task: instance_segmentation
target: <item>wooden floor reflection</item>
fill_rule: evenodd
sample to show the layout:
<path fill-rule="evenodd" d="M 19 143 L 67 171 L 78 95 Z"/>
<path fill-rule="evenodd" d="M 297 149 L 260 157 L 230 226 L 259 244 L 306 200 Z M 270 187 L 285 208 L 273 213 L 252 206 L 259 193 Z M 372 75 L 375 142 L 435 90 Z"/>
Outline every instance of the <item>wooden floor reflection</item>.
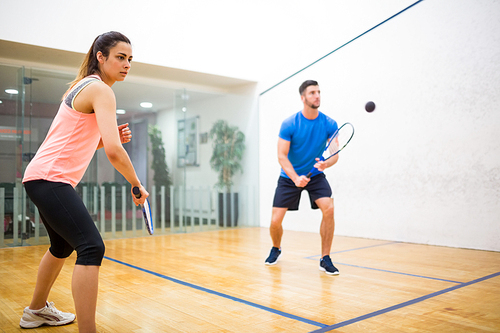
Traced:
<path fill-rule="evenodd" d="M 270 267 L 263 265 L 271 246 L 268 228 L 240 228 L 235 229 L 112 240 L 106 240 L 106 257 L 101 267 L 97 319 L 99 332 L 392 332 L 500 332 L 500 253 L 335 236 L 331 257 L 340 271 L 340 276 L 328 276 L 319 270 L 320 235 L 312 233 L 285 231 L 282 247 L 283 251 L 277 265 Z M 23 307 L 28 306 L 33 290 L 38 264 L 48 245 L 0 249 L 0 332 L 25 331 L 18 326 Z M 61 311 L 74 312 L 71 290 L 71 275 L 76 256 L 72 255 L 67 261 L 49 297 Z M 29 332 L 78 332 L 77 324 L 61 327 L 42 327 Z"/>

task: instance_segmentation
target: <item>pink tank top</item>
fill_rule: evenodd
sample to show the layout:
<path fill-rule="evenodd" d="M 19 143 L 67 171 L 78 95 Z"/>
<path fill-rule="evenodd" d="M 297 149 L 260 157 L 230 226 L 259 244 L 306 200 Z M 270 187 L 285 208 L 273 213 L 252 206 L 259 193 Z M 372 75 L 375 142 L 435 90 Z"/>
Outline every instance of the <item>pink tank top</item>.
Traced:
<path fill-rule="evenodd" d="M 81 80 L 72 88 L 61 103 L 60 107 L 52 123 L 47 136 L 34 157 L 27 167 L 22 183 L 33 180 L 43 180 L 66 183 L 76 187 L 83 176 L 95 152 L 101 137 L 97 124 L 95 113 L 88 114 L 82 113 L 74 109 L 73 102 L 80 91 L 88 85 L 94 82 L 101 81 L 98 76 L 92 75 Z"/>

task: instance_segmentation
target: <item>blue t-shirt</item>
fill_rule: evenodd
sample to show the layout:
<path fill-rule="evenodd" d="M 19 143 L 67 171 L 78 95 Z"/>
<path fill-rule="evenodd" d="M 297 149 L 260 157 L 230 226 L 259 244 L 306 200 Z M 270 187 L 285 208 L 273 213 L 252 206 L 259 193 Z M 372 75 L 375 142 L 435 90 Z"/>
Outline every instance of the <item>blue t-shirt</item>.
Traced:
<path fill-rule="evenodd" d="M 311 170 L 316 162 L 315 158 L 320 157 L 326 146 L 327 141 L 335 132 L 338 128 L 337 122 L 321 112 L 314 120 L 306 119 L 300 110 L 299 112 L 284 120 L 279 133 L 280 138 L 290 142 L 290 147 L 288 157 L 294 169 L 298 175 L 307 175 Z M 281 168 L 281 176 L 289 178 L 287 174 Z M 316 168 L 311 177 L 321 173 Z"/>

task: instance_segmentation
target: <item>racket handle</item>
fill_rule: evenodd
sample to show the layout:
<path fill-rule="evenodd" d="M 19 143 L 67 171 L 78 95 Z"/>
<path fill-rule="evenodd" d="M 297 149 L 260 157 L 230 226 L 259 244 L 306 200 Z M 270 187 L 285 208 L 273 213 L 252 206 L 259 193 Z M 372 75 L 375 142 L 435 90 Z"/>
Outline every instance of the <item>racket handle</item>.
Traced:
<path fill-rule="evenodd" d="M 136 198 L 140 198 L 141 196 L 140 190 L 139 187 L 135 186 L 136 187 L 133 187 L 132 191 Z"/>
<path fill-rule="evenodd" d="M 306 175 L 307 179 L 308 177 L 309 179 L 312 174 L 312 172 L 310 172 Z"/>

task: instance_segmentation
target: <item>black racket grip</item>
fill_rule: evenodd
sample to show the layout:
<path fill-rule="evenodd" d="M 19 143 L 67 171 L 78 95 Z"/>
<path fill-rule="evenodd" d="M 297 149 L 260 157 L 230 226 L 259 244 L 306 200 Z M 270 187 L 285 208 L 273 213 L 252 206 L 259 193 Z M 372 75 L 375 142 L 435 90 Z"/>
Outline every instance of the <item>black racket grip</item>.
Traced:
<path fill-rule="evenodd" d="M 132 191 L 136 198 L 140 198 L 141 196 L 140 190 L 139 187 L 135 186 L 137 187 L 133 187 Z"/>
<path fill-rule="evenodd" d="M 308 177 L 309 179 L 312 174 L 312 172 L 310 172 L 306 175 L 307 179 Z"/>

